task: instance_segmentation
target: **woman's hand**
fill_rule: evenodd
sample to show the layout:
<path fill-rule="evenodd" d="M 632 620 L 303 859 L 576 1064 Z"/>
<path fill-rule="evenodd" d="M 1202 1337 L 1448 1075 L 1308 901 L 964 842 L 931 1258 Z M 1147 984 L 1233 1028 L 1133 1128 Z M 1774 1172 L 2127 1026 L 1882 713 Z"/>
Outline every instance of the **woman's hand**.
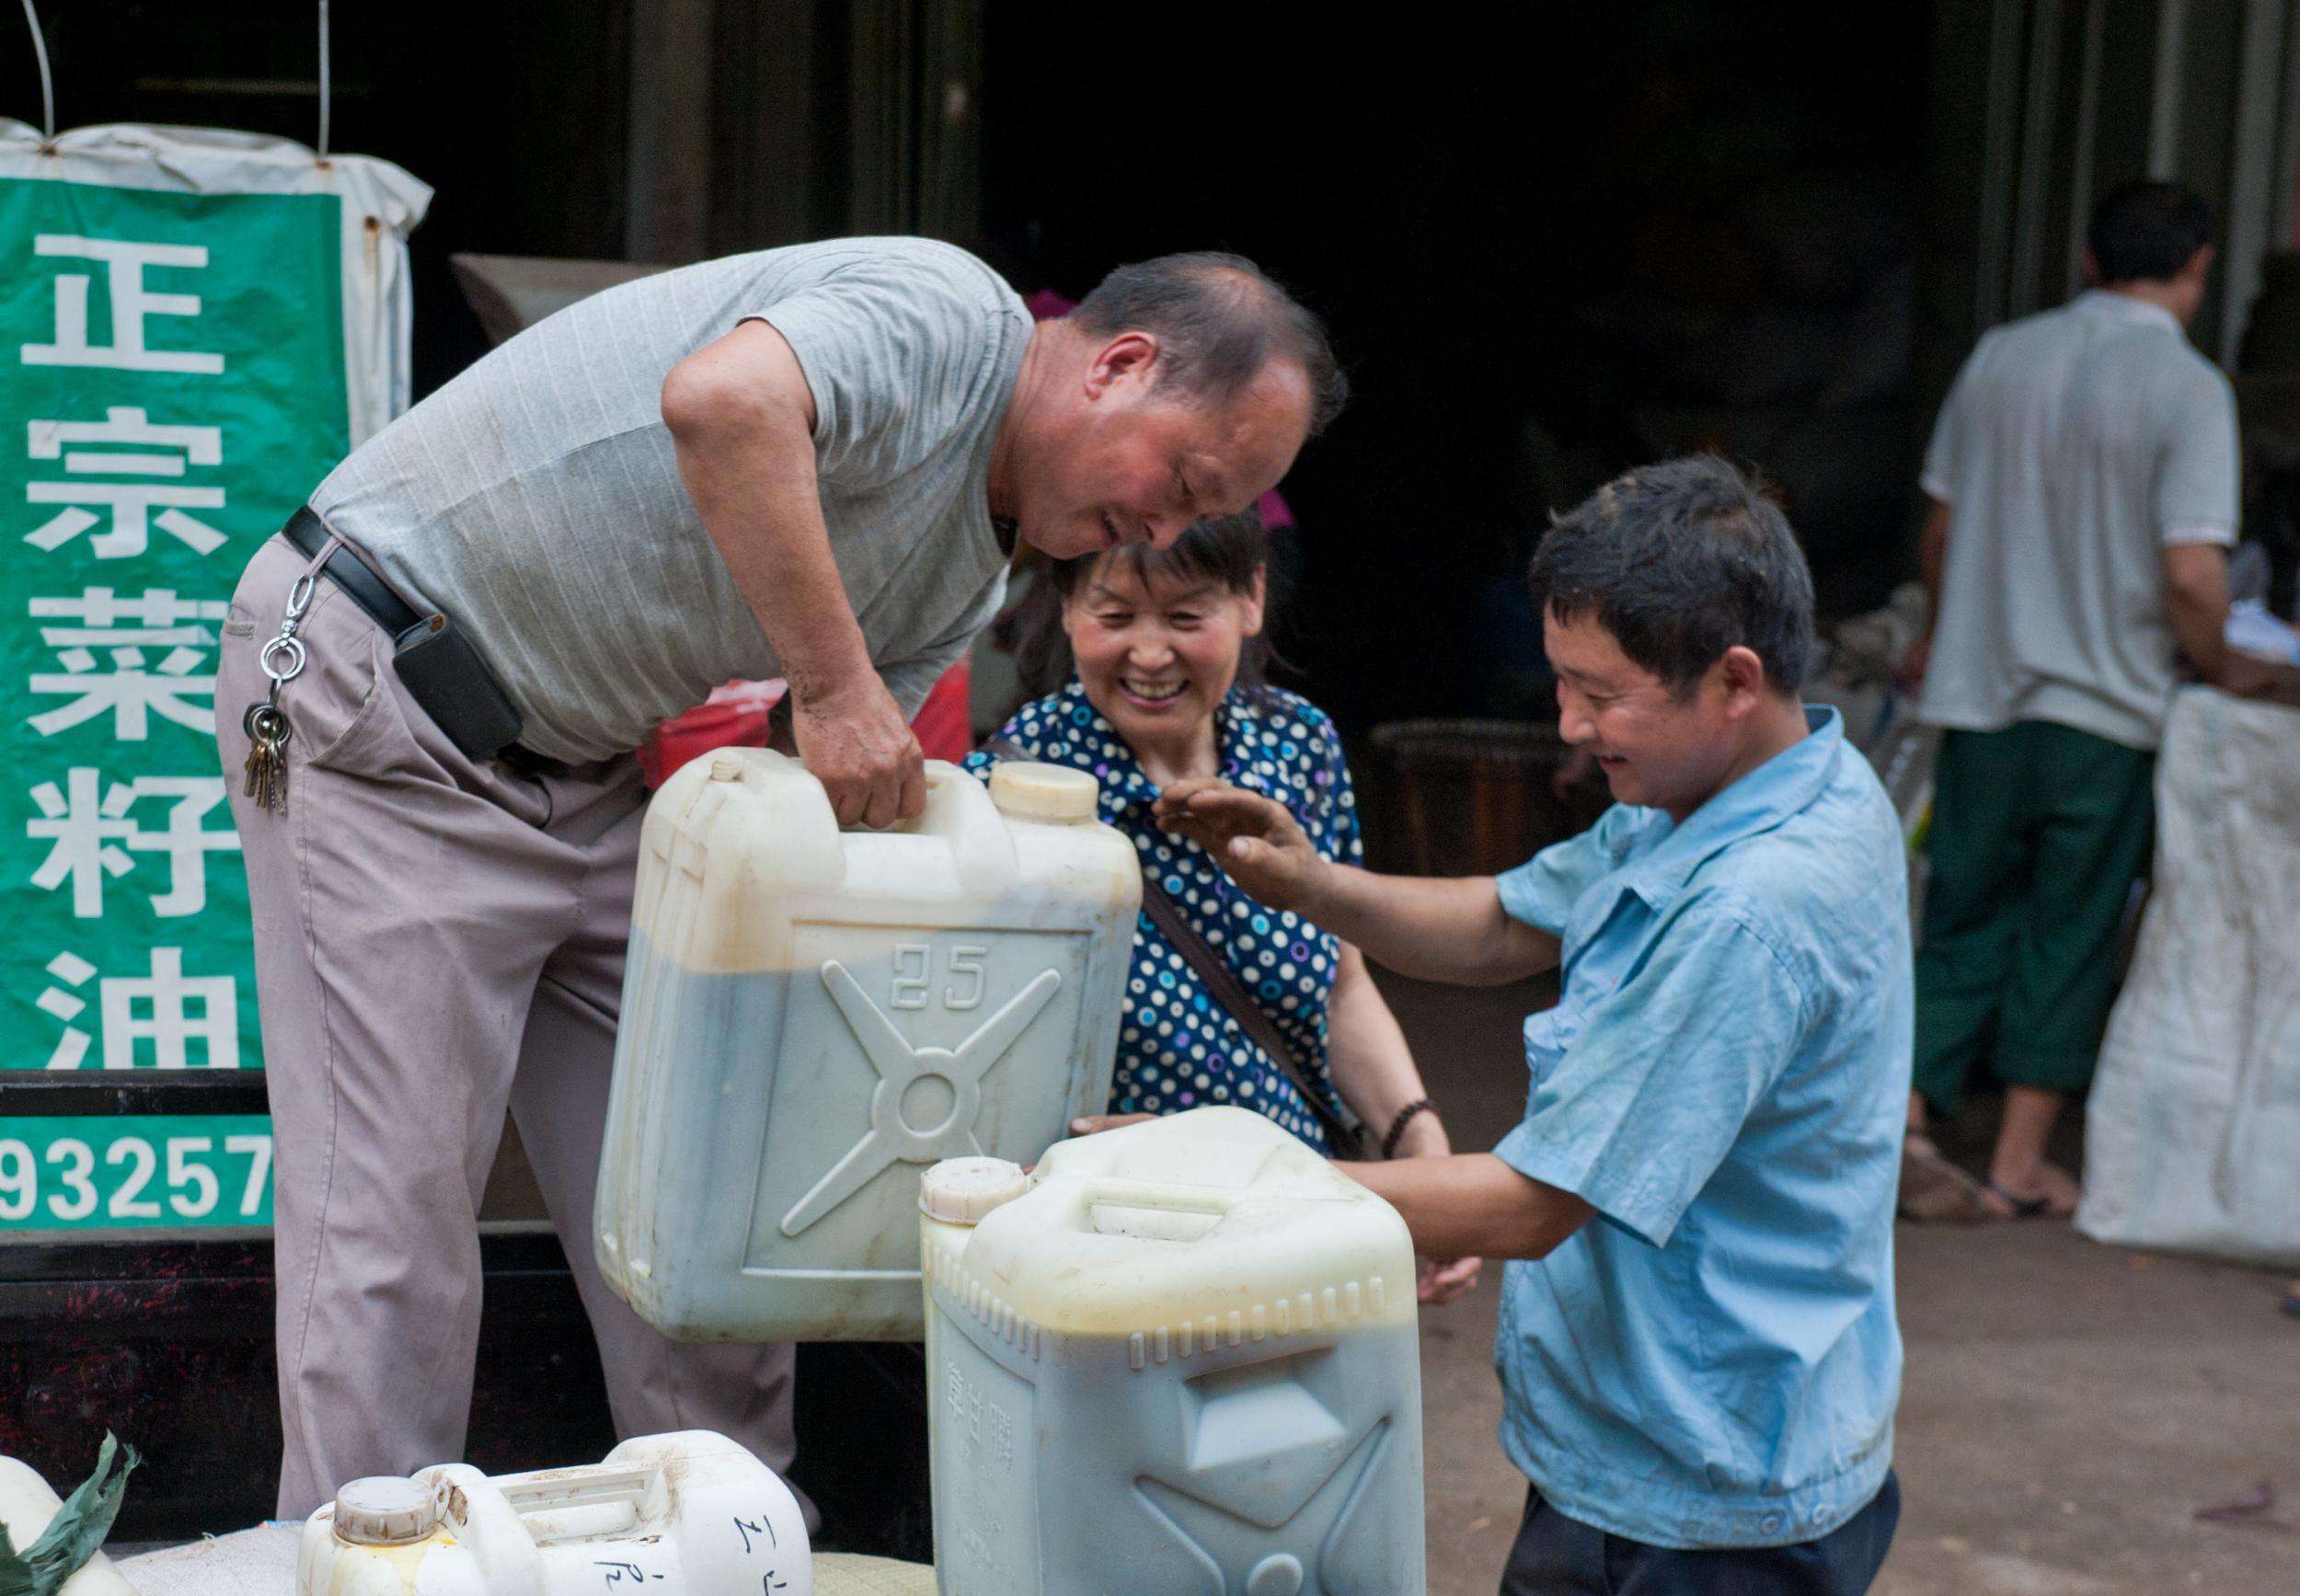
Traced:
<path fill-rule="evenodd" d="M 1444 1259 L 1417 1258 L 1417 1300 L 1420 1304 L 1429 1306 L 1448 1304 L 1467 1294 L 1479 1281 L 1483 1259 L 1477 1257 Z"/>
<path fill-rule="evenodd" d="M 1199 844 L 1248 895 L 1274 909 L 1301 911 L 1327 864 L 1288 809 L 1273 800 L 1213 778 L 1194 777 L 1174 783 L 1162 793 L 1153 811 L 1156 821 L 1164 830 Z"/>

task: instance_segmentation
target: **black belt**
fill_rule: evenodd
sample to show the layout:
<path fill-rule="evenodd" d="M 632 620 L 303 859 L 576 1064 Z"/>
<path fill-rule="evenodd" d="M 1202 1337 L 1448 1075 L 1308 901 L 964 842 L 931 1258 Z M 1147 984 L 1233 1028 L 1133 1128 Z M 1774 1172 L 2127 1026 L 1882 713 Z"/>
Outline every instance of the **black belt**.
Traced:
<path fill-rule="evenodd" d="M 340 544 L 319 569 L 395 639 L 426 619 L 394 593 L 356 554 Z M 298 510 L 282 530 L 286 538 L 308 557 L 316 557 L 332 535 L 319 517 L 308 506 Z"/>
<path fill-rule="evenodd" d="M 480 762 L 500 757 L 535 771 L 550 768 L 548 763 L 520 747 L 521 717 L 475 647 L 443 614 L 421 614 L 402 599 L 354 550 L 339 543 L 317 568 L 394 639 L 393 668 L 410 696 L 466 757 Z M 309 558 L 317 557 L 332 535 L 319 517 L 307 507 L 298 511 L 282 530 L 288 541 Z"/>

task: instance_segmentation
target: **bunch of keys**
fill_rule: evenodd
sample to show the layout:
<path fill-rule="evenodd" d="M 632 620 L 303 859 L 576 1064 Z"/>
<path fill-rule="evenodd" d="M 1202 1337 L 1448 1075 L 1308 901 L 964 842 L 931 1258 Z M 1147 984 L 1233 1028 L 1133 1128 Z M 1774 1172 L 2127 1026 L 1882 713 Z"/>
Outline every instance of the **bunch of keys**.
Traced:
<path fill-rule="evenodd" d="M 307 658 L 306 648 L 296 634 L 316 590 L 316 571 L 304 573 L 292 588 L 279 635 L 265 644 L 259 663 L 270 683 L 266 700 L 249 705 L 243 718 L 243 729 L 251 744 L 245 766 L 245 793 L 262 809 L 284 816 L 287 806 L 288 769 L 286 751 L 293 731 L 279 701 L 283 686 L 303 672 Z"/>
<path fill-rule="evenodd" d="M 293 732 L 283 711 L 272 700 L 250 705 L 242 722 L 251 745 L 245 765 L 245 792 L 261 808 L 279 814 L 285 814 L 288 774 L 285 751 Z"/>

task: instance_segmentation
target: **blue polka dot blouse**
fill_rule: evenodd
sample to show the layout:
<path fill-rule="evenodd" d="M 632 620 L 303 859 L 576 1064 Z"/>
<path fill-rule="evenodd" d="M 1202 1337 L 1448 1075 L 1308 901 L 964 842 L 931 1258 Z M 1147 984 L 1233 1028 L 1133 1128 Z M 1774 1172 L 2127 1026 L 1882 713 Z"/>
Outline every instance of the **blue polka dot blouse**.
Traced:
<path fill-rule="evenodd" d="M 1327 1062 L 1328 1011 L 1338 969 L 1337 939 L 1291 913 L 1269 910 L 1241 892 L 1197 844 L 1160 832 L 1151 818 L 1157 791 L 1130 749 L 1074 681 L 1060 692 L 1022 707 L 995 738 L 1041 761 L 1086 770 L 1100 782 L 1099 817 L 1133 841 L 1146 876 L 1155 871 L 1176 905 L 1267 1011 L 1330 1111 L 1347 1124 L 1355 1120 L 1333 1087 Z M 1110 1111 L 1167 1113 L 1214 1102 L 1258 1109 L 1318 1150 L 1327 1150 L 1325 1132 L 1285 1073 L 1236 1024 L 1145 914 L 1138 922 Z M 1286 805 L 1319 852 L 1341 863 L 1362 862 L 1362 840 L 1351 782 L 1338 734 L 1325 713 L 1295 695 L 1267 689 L 1232 691 L 1216 714 L 1222 777 Z M 984 776 L 996 759 L 979 751 L 966 760 L 969 770 Z"/>

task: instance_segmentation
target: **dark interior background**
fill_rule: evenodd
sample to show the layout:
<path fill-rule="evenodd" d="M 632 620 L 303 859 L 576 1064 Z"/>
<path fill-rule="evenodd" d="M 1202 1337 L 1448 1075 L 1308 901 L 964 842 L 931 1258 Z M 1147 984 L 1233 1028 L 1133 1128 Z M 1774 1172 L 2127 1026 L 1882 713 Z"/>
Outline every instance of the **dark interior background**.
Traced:
<path fill-rule="evenodd" d="M 1924 125 L 1925 7 L 1899 5 L 1729 6 L 1631 0 L 1600 6 L 1477 7 L 1430 16 L 1431 26 L 1294 27 L 1282 7 L 1162 8 L 1153 39 L 1064 25 L 1055 6 L 995 5 L 985 59 L 987 247 L 1017 285 L 1082 293 L 1110 263 L 1177 248 L 1220 247 L 1249 254 L 1328 316 L 1358 392 L 1349 413 L 1305 454 L 1284 490 L 1303 524 L 1288 650 L 1307 672 L 1310 690 L 1351 729 L 1405 715 L 1539 712 L 1535 636 L 1519 575 L 1542 520 L 1627 465 L 1702 444 L 1761 464 L 1781 490 L 1818 566 L 1826 609 L 1875 604 L 1906 568 L 1919 431 L 1909 389 L 1911 270 Z"/>
<path fill-rule="evenodd" d="M 1665 0 L 1585 6 L 1468 7 L 1417 26 L 1347 24 L 1286 6 L 1172 5 L 1118 27 L 1040 0 L 990 0 L 983 62 L 981 249 L 1020 287 L 1083 293 L 1113 263 L 1181 247 L 1231 248 L 1255 258 L 1328 316 L 1358 393 L 1350 412 L 1305 454 L 1284 489 L 1302 523 L 1283 642 L 1310 691 L 1353 732 L 1400 716 L 1542 713 L 1536 632 L 1518 576 L 1542 519 L 1636 461 L 1708 445 L 1763 467 L 1811 551 L 1827 612 L 1869 606 L 1906 570 L 1921 422 L 1909 384 L 1911 269 L 1918 231 L 1928 8 L 1918 5 L 1726 6 Z M 611 258 L 625 254 L 631 9 L 617 0 L 567 0 L 549 6 L 413 3 L 335 6 L 333 147 L 393 158 L 438 189 L 413 243 L 419 395 L 476 359 L 487 347 L 445 265 L 453 251 Z M 300 0 L 52 0 L 44 6 L 63 125 L 124 120 L 226 125 L 314 139 L 315 6 Z M 35 120 L 38 98 L 27 51 L 0 48 L 0 109 Z M 778 48 L 774 27 L 729 39 L 722 8 L 719 72 Z M 736 217 L 713 228 L 712 247 L 730 250 L 785 241 Z M 714 158 L 744 147 L 740 128 L 715 127 Z"/>

